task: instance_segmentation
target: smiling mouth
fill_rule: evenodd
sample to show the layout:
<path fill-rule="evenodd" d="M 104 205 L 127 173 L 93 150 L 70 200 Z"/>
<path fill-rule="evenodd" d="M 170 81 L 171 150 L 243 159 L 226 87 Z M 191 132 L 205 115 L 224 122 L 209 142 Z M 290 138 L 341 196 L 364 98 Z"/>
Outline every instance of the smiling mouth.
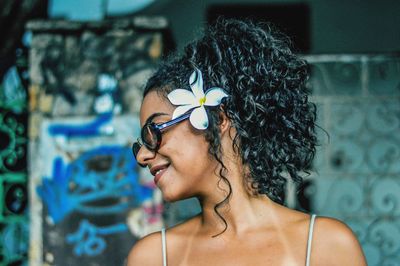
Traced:
<path fill-rule="evenodd" d="M 167 172 L 167 168 L 163 168 L 163 169 L 158 170 L 154 176 L 154 183 L 157 184 L 161 177 L 164 173 L 166 170 Z"/>
<path fill-rule="evenodd" d="M 163 165 L 154 167 L 150 169 L 151 174 L 154 176 L 154 181 L 156 185 L 157 183 L 161 177 L 167 169 L 169 165 L 168 163 L 167 165 Z"/>

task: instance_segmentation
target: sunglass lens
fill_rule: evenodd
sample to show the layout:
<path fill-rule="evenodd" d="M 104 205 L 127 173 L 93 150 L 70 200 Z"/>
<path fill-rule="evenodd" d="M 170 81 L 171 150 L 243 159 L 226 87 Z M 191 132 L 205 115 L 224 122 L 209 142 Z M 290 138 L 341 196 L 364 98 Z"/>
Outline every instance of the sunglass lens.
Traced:
<path fill-rule="evenodd" d="M 141 146 L 138 142 L 134 142 L 136 143 L 133 143 L 132 147 L 132 151 L 135 158 L 136 160 L 139 151 L 141 147 Z"/>
<path fill-rule="evenodd" d="M 140 149 L 142 145 L 138 142 L 134 142 L 136 143 L 133 143 L 132 147 L 132 151 L 135 158 L 137 161 L 137 156 Z M 137 162 L 139 166 L 144 167 L 146 167 L 146 165 L 141 164 L 138 162 Z"/>
<path fill-rule="evenodd" d="M 159 135 L 153 125 L 149 124 L 149 125 L 144 126 L 141 133 L 142 135 L 142 139 L 148 149 L 149 148 L 150 150 L 154 150 L 157 148 L 159 140 Z"/>

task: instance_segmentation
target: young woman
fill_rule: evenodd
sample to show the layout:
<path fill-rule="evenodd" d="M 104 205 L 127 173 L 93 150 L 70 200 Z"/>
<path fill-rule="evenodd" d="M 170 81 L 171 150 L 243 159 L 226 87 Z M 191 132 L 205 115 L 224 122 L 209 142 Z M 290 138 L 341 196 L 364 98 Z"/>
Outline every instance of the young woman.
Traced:
<path fill-rule="evenodd" d="M 202 207 L 202 213 L 177 226 L 151 234 L 138 241 L 132 249 L 127 260 L 127 265 L 348 265 L 366 265 L 364 256 L 356 237 L 345 224 L 330 218 L 312 216 L 283 206 L 281 196 L 287 178 L 301 183 L 301 175 L 310 164 L 315 152 L 315 106 L 308 101 L 305 83 L 308 76 L 306 63 L 291 52 L 285 39 L 267 26 L 236 20 L 219 20 L 214 26 L 208 29 L 203 37 L 189 44 L 182 55 L 168 59 L 149 80 L 145 89 L 140 114 L 142 128 L 141 141 L 132 146 L 138 163 L 149 168 L 166 201 L 176 201 L 196 196 Z"/>

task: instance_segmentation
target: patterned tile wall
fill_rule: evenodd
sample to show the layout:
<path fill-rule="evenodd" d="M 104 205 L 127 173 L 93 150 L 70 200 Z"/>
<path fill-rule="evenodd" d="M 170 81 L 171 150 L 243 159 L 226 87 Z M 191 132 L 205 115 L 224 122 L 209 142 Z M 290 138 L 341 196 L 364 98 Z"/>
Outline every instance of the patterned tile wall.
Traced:
<path fill-rule="evenodd" d="M 25 80 L 21 78 L 25 72 L 27 66 L 22 54 L 18 57 L 19 63 L 11 67 L 0 82 L 0 265 L 27 265 L 28 258 L 29 226 L 29 209 L 27 187 L 27 165 L 26 161 L 27 155 L 27 102 L 25 88 L 23 84 Z"/>
<path fill-rule="evenodd" d="M 306 58 L 311 64 L 312 75 L 309 84 L 313 94 L 313 100 L 318 104 L 319 125 L 328 132 L 329 138 L 321 129 L 319 133 L 321 145 L 318 149 L 312 174 L 313 186 L 308 188 L 308 193 L 312 200 L 312 211 L 321 215 L 339 218 L 348 224 L 357 234 L 365 252 L 369 265 L 400 265 L 400 123 L 400 58 L 391 56 L 328 56 L 310 56 Z"/>

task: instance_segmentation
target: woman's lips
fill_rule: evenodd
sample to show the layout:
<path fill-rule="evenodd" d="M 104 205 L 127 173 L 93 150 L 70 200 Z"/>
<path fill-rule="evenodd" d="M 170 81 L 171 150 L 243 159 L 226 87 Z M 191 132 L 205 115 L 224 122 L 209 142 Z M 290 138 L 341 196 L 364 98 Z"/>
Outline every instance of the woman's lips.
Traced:
<path fill-rule="evenodd" d="M 165 164 L 161 164 L 153 166 L 150 169 L 151 174 L 154 176 L 154 181 L 156 185 L 157 183 L 161 177 L 167 169 L 169 167 L 169 163 L 163 163 Z"/>
<path fill-rule="evenodd" d="M 154 183 L 157 184 L 157 183 L 160 179 L 164 173 L 167 169 L 168 168 L 164 168 L 162 169 L 157 171 L 155 175 L 154 176 Z"/>

